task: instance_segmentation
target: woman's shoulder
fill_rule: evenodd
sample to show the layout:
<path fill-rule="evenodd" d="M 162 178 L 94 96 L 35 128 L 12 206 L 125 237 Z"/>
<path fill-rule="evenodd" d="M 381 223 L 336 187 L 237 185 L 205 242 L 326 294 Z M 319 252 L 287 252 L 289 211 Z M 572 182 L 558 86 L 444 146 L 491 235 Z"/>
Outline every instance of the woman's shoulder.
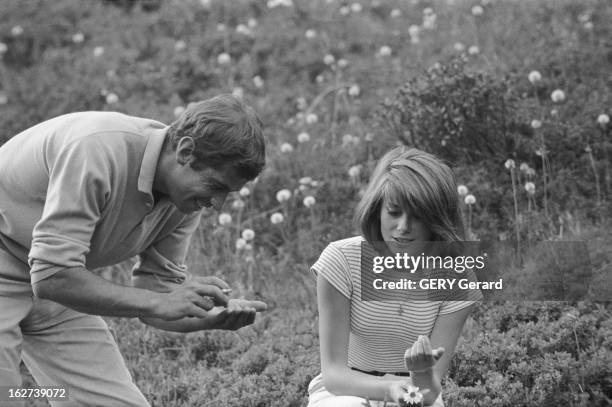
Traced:
<path fill-rule="evenodd" d="M 331 246 L 341 250 L 343 249 L 347 249 L 360 248 L 362 243 L 366 240 L 361 236 L 354 236 L 336 241 L 330 243 L 329 246 Z"/>

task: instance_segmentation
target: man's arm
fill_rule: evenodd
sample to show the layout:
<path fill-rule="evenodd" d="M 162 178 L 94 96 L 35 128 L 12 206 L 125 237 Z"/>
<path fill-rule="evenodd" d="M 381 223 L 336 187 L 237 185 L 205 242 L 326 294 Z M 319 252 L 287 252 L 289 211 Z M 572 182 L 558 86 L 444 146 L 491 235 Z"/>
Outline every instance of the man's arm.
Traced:
<path fill-rule="evenodd" d="M 55 301 L 68 307 L 84 313 L 106 316 L 156 318 L 163 320 L 177 320 L 188 317 L 206 318 L 210 309 L 216 305 L 226 305 L 228 300 L 219 287 L 208 284 L 204 284 L 194 279 L 178 286 L 172 291 L 165 294 L 137 288 L 119 285 L 106 280 L 80 267 L 75 267 L 62 270 L 47 278 L 34 283 L 33 288 L 34 292 L 38 297 Z"/>

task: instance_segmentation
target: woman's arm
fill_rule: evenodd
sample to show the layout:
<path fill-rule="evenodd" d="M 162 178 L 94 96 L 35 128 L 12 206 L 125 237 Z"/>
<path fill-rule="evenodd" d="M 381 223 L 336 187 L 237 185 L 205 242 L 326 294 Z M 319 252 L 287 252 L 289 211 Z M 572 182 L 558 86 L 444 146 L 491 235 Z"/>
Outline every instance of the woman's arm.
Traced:
<path fill-rule="evenodd" d="M 431 392 L 424 395 L 425 405 L 433 403 L 441 391 L 440 381 L 447 371 L 464 324 L 474 305 L 472 305 L 455 312 L 438 316 L 435 323 L 429 340 L 425 337 L 420 337 L 406 353 L 406 365 L 412 373 L 411 377 L 414 385 L 422 389 L 428 388 Z"/>
<path fill-rule="evenodd" d="M 407 380 L 399 380 L 386 377 L 378 377 L 355 371 L 348 367 L 348 351 L 350 324 L 350 301 L 335 288 L 323 277 L 319 274 L 317 280 L 317 290 L 319 317 L 319 327 L 321 362 L 323 383 L 327 390 L 336 395 L 348 395 L 378 400 L 387 400 L 396 402 L 403 393 L 400 386 L 411 383 Z"/>

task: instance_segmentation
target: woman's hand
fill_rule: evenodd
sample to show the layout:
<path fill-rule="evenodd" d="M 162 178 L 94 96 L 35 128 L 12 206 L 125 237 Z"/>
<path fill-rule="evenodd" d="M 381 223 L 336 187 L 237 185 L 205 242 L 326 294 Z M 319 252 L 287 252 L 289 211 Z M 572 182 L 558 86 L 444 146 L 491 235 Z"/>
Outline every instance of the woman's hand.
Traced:
<path fill-rule="evenodd" d="M 442 346 L 434 350 L 433 351 L 428 337 L 420 334 L 417 340 L 410 349 L 406 350 L 404 358 L 406 368 L 412 372 L 424 371 L 432 368 L 442 356 L 445 350 Z"/>

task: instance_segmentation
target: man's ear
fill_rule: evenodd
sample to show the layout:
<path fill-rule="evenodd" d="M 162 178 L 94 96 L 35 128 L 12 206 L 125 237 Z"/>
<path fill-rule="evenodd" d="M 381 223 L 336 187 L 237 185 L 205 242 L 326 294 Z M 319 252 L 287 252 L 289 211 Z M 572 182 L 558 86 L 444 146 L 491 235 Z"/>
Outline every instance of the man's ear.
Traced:
<path fill-rule="evenodd" d="M 182 165 L 188 164 L 193 158 L 193 153 L 195 149 L 195 141 L 190 137 L 186 136 L 181 138 L 178 142 L 176 150 L 176 154 L 177 162 Z"/>

